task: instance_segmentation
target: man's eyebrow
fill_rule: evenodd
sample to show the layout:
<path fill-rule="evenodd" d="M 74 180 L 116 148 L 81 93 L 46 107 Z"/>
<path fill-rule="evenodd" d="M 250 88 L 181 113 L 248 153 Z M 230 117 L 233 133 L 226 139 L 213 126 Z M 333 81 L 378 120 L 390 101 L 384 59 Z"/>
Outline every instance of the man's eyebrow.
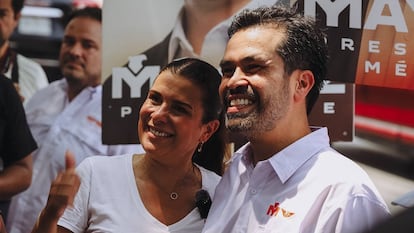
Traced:
<path fill-rule="evenodd" d="M 232 63 L 230 61 L 226 60 L 221 60 L 219 64 L 220 67 L 227 66 L 228 66 Z"/>
<path fill-rule="evenodd" d="M 248 63 L 256 61 L 264 61 L 263 57 L 257 55 L 253 55 L 251 56 L 247 56 L 243 58 L 238 62 L 242 63 Z M 232 65 L 233 63 L 232 61 L 228 60 L 221 60 L 220 64 L 219 64 L 221 67 L 226 66 Z"/>

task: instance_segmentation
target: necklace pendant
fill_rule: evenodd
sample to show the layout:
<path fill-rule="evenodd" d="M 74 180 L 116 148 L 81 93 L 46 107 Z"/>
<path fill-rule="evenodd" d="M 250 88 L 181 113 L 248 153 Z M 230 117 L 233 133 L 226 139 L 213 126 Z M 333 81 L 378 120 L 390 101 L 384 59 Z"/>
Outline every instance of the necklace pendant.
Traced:
<path fill-rule="evenodd" d="M 174 192 L 171 192 L 170 195 L 170 199 L 174 200 L 178 199 L 178 193 Z"/>

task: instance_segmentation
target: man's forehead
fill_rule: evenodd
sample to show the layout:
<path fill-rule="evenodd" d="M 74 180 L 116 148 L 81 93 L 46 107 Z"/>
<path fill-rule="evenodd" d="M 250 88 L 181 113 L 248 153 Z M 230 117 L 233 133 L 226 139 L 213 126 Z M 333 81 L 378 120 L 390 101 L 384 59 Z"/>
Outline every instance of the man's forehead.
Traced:
<path fill-rule="evenodd" d="M 12 7 L 12 0 L 0 0 L 0 9 L 3 10 L 10 10 Z"/>
<path fill-rule="evenodd" d="M 278 36 L 276 31 L 270 31 L 270 33 L 264 34 L 263 31 L 252 30 L 250 31 L 240 31 L 240 33 L 236 33 L 229 41 L 226 48 L 222 61 L 223 63 L 237 59 L 238 60 L 250 61 L 251 60 L 265 60 L 266 57 L 273 56 L 281 42 L 284 38 L 284 34 L 280 32 Z"/>

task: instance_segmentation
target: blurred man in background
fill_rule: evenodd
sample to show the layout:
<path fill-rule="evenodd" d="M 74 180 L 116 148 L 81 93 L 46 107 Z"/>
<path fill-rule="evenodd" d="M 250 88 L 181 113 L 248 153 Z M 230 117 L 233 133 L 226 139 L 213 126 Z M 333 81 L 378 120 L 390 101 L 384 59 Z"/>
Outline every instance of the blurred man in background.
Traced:
<path fill-rule="evenodd" d="M 78 164 L 86 157 L 96 155 L 119 155 L 143 150 L 136 145 L 102 145 L 102 125 L 101 121 L 102 101 L 101 70 L 102 40 L 101 8 L 85 8 L 75 11 L 70 15 L 65 30 L 59 57 L 61 70 L 64 77 L 53 82 L 47 87 L 36 93 L 28 102 L 25 109 L 30 128 L 40 148 L 33 155 L 34 160 L 32 185 L 29 189 L 13 198 L 10 208 L 9 217 L 6 224 L 9 233 L 25 233 L 30 232 L 41 210 L 46 202 L 50 188 L 52 182 L 59 172 L 65 168 L 65 153 L 69 150 L 75 155 L 75 159 Z"/>
<path fill-rule="evenodd" d="M 0 67 L 1 73 L 5 74 L 8 78 L 12 79 L 21 98 L 24 103 L 38 90 L 48 85 L 48 79 L 45 72 L 39 64 L 17 53 L 11 48 L 9 39 L 17 26 L 21 15 L 21 11 L 24 4 L 24 0 L 1 0 L 0 3 Z"/>

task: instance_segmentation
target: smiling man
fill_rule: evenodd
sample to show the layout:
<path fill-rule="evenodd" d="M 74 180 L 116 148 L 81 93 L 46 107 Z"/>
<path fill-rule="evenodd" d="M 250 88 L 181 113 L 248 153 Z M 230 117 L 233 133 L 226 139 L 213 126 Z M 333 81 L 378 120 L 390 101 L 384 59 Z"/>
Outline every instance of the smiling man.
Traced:
<path fill-rule="evenodd" d="M 203 233 L 251 233 L 255 232 L 274 233 L 355 233 L 369 229 L 389 215 L 387 206 L 367 174 L 355 163 L 331 148 L 327 128 L 317 128 L 309 126 L 307 117 L 317 99 L 325 77 L 327 60 L 327 48 L 323 32 L 315 26 L 315 21 L 284 8 L 270 7 L 243 12 L 235 18 L 229 29 L 229 40 L 221 64 L 223 77 L 220 90 L 226 109 L 228 129 L 246 138 L 249 142 L 234 153 L 228 169 L 216 189 L 213 201 Z"/>

